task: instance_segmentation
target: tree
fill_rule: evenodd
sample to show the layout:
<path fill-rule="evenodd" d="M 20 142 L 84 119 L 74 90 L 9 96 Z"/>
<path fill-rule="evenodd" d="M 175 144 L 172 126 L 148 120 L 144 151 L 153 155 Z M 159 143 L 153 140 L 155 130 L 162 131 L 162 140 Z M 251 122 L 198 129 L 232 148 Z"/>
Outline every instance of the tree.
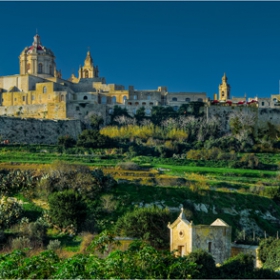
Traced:
<path fill-rule="evenodd" d="M 116 224 L 115 230 L 117 234 L 138 238 L 149 241 L 153 245 L 157 247 L 166 247 L 169 241 L 168 231 L 166 225 L 171 219 L 171 215 L 168 209 L 163 210 L 155 207 L 151 208 L 143 208 L 135 209 L 134 211 L 126 213 L 125 215 L 119 218 Z"/>
<path fill-rule="evenodd" d="M 135 116 L 134 116 L 136 120 L 138 125 L 145 119 L 145 109 L 143 106 L 139 108 L 136 112 Z"/>
<path fill-rule="evenodd" d="M 99 130 L 100 126 L 104 124 L 104 120 L 101 116 L 94 114 L 90 116 L 90 124 L 93 129 Z"/>
<path fill-rule="evenodd" d="M 67 191 L 57 192 L 53 193 L 49 198 L 49 206 L 50 208 L 49 213 L 53 224 L 58 226 L 60 230 L 62 230 L 71 227 L 75 230 L 79 231 L 82 225 L 86 218 L 86 213 L 87 207 L 81 195 L 70 190 L 65 190 Z"/>
<path fill-rule="evenodd" d="M 20 219 L 23 212 L 23 208 L 21 204 L 15 199 L 4 197 L 2 197 L 0 201 L 0 230 L 3 230 L 14 224 Z"/>
<path fill-rule="evenodd" d="M 193 278 L 200 279 L 215 278 L 216 273 L 217 273 L 214 259 L 213 258 L 210 254 L 205 251 L 204 251 L 200 249 L 197 250 L 192 252 L 186 257 L 189 261 L 197 264 L 197 271 L 191 275 Z"/>
<path fill-rule="evenodd" d="M 225 261 L 221 267 L 219 269 L 221 278 L 232 279 L 243 279 L 254 278 L 254 259 L 255 257 L 251 255 L 241 253 L 236 256 L 232 257 Z"/>
<path fill-rule="evenodd" d="M 155 125 L 161 125 L 162 122 L 167 119 L 172 118 L 176 118 L 178 115 L 178 113 L 174 111 L 172 107 L 166 107 L 156 106 L 152 108 L 152 113 L 151 120 L 154 124 Z"/>
<path fill-rule="evenodd" d="M 64 146 L 62 147 L 64 148 L 70 148 L 76 145 L 76 140 L 72 137 L 68 135 L 64 135 L 66 136 L 60 136 L 58 139 L 58 145 Z"/>
<path fill-rule="evenodd" d="M 101 134 L 100 134 L 98 130 L 84 130 L 79 136 L 77 144 L 79 146 L 81 146 L 85 148 L 103 148 L 112 146 L 112 140 L 108 137 Z"/>

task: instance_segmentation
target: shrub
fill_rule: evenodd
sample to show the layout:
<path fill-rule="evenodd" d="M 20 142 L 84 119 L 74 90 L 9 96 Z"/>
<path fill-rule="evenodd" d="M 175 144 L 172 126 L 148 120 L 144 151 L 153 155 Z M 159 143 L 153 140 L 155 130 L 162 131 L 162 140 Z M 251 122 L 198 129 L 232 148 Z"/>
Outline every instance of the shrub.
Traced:
<path fill-rule="evenodd" d="M 168 209 L 163 210 L 156 207 L 150 208 L 142 208 L 136 209 L 132 212 L 128 212 L 117 221 L 115 228 L 116 233 L 125 236 L 133 237 L 138 238 L 149 241 L 153 245 L 157 247 L 166 247 L 169 242 L 168 230 L 166 226 L 171 219 L 171 215 Z"/>
<path fill-rule="evenodd" d="M 117 164 L 117 167 L 124 170 L 139 170 L 140 168 L 141 167 L 137 164 L 133 162 L 121 162 Z"/>
<path fill-rule="evenodd" d="M 49 244 L 47 245 L 47 249 L 50 250 L 51 250 L 55 251 L 60 249 L 61 247 L 61 241 L 60 241 L 57 239 L 53 240 L 50 240 Z"/>
<path fill-rule="evenodd" d="M 60 230 L 70 228 L 75 231 L 75 229 L 79 231 L 82 225 L 86 218 L 86 213 L 87 207 L 83 200 L 81 195 L 70 190 L 65 191 L 53 193 L 49 198 L 49 204 L 50 208 L 49 213 L 53 224 L 58 226 Z"/>
<path fill-rule="evenodd" d="M 18 249 L 16 250 L 21 250 L 25 248 L 29 248 L 30 246 L 30 239 L 25 237 L 19 237 L 12 240 L 12 248 L 13 250 Z"/>

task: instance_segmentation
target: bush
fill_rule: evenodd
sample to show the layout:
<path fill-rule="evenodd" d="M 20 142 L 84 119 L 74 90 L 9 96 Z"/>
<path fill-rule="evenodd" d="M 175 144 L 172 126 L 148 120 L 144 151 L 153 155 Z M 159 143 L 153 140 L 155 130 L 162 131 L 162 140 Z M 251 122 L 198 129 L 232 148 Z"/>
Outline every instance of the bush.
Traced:
<path fill-rule="evenodd" d="M 57 239 L 53 240 L 50 240 L 49 244 L 47 245 L 47 249 L 50 250 L 51 250 L 55 251 L 60 249 L 61 247 L 61 241 L 60 241 Z"/>
<path fill-rule="evenodd" d="M 117 167 L 124 170 L 139 170 L 140 168 L 141 167 L 137 164 L 133 162 L 121 162 L 117 164 Z"/>
<path fill-rule="evenodd" d="M 29 248 L 30 246 L 30 239 L 25 237 L 19 237 L 12 240 L 12 248 L 13 250 L 18 249 L 16 250 L 21 250 L 25 248 Z"/>
<path fill-rule="evenodd" d="M 104 135 L 101 135 L 98 130 L 84 130 L 79 136 L 78 140 L 77 145 L 80 146 L 87 148 L 109 148 L 113 146 L 112 144 L 112 140 L 108 137 Z"/>
<path fill-rule="evenodd" d="M 214 259 L 213 258 L 210 254 L 200 249 L 190 253 L 187 257 L 188 260 L 197 264 L 198 266 L 198 270 L 193 274 L 192 275 L 193 278 L 200 279 L 215 278 L 216 273 L 217 273 Z"/>
<path fill-rule="evenodd" d="M 153 246 L 160 248 L 168 246 L 169 240 L 169 236 L 167 226 L 168 222 L 172 219 L 169 210 L 165 209 L 164 210 L 154 207 L 150 208 L 142 208 L 136 209 L 132 212 L 128 212 L 117 221 L 115 228 L 116 234 L 120 234 L 122 236 L 126 236 L 138 238 L 149 241 Z"/>
<path fill-rule="evenodd" d="M 75 230 L 80 230 L 82 225 L 86 218 L 86 213 L 87 207 L 83 200 L 81 195 L 70 190 L 65 191 L 53 193 L 49 198 L 49 206 L 50 208 L 49 213 L 53 224 L 58 226 L 60 230 L 68 230 L 66 229 Z"/>

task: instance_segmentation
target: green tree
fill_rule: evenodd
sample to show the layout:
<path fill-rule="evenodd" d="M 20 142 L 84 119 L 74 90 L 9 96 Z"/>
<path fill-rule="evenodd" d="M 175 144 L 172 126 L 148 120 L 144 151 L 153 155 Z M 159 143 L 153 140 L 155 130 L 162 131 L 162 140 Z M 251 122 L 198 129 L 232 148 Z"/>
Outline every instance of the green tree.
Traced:
<path fill-rule="evenodd" d="M 23 212 L 23 208 L 21 204 L 15 199 L 8 198 L 6 197 L 2 197 L 0 201 L 0 230 L 3 230 L 14 224 L 20 219 Z"/>
<path fill-rule="evenodd" d="M 255 257 L 251 255 L 241 253 L 236 256 L 232 257 L 225 261 L 221 267 L 219 268 L 220 276 L 221 278 L 230 279 L 241 279 L 254 278 L 254 271 L 255 273 L 254 264 L 254 259 Z"/>
<path fill-rule="evenodd" d="M 48 199 L 50 208 L 49 213 L 53 224 L 59 227 L 60 231 L 61 230 L 65 229 L 71 226 L 78 231 L 80 231 L 82 225 L 86 218 L 87 207 L 81 195 L 71 190 L 65 190 L 67 191 L 57 192 L 53 193 Z"/>
<path fill-rule="evenodd" d="M 217 272 L 214 259 L 213 258 L 210 254 L 205 251 L 198 249 L 198 250 L 191 252 L 187 257 L 187 259 L 191 262 L 197 264 L 197 271 L 192 274 L 192 277 L 198 279 L 215 278 Z"/>
<path fill-rule="evenodd" d="M 141 107 L 137 110 L 135 115 L 134 116 L 136 120 L 138 125 L 145 119 L 145 109 L 143 106 Z"/>
<path fill-rule="evenodd" d="M 97 130 L 84 130 L 79 136 L 77 144 L 79 146 L 81 146 L 85 148 L 104 148 L 112 146 L 112 139 L 99 133 L 99 131 Z"/>
<path fill-rule="evenodd" d="M 99 130 L 100 126 L 104 124 L 104 120 L 101 116 L 94 114 L 91 116 L 90 117 L 90 124 L 93 129 Z"/>
<path fill-rule="evenodd" d="M 68 135 L 64 135 L 66 136 L 60 136 L 58 139 L 58 145 L 62 146 L 64 149 L 74 147 L 76 144 L 76 140 L 72 137 Z"/>
<path fill-rule="evenodd" d="M 138 238 L 149 241 L 153 245 L 160 248 L 167 247 L 169 240 L 168 231 L 166 226 L 171 219 L 171 215 L 168 209 L 163 210 L 156 207 L 150 208 L 142 208 L 136 209 L 132 212 L 128 212 L 117 221 L 115 228 L 116 233 L 125 236 L 133 237 Z"/>
<path fill-rule="evenodd" d="M 174 111 L 172 107 L 166 107 L 156 106 L 152 108 L 152 110 L 151 121 L 156 125 L 160 126 L 163 121 L 170 118 L 176 118 L 178 115 L 178 113 Z"/>

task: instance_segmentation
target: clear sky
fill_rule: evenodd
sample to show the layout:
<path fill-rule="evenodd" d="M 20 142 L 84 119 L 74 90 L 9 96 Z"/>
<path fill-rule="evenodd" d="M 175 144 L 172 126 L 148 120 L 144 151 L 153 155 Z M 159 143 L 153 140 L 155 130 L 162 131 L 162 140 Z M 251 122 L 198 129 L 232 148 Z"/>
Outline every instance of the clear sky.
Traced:
<path fill-rule="evenodd" d="M 237 96 L 264 97 L 279 93 L 280 67 L 280 2 L 128 2 L 0 2 L 1 19 L 0 62 L 0 76 L 19 73 L 18 56 L 25 47 L 31 45 L 37 28 L 43 45 L 53 51 L 56 57 L 57 69 L 62 69 L 63 79 L 68 79 L 72 73 L 77 74 L 79 65 L 83 63 L 89 47 L 95 64 L 99 66 L 99 75 L 106 78 L 107 83 L 121 84 L 125 86 L 132 85 L 137 89 L 154 89 L 160 86 L 167 86 L 169 91 L 206 92 L 211 99 L 218 90 L 218 86 L 225 71 L 232 89 L 231 94 Z"/>

